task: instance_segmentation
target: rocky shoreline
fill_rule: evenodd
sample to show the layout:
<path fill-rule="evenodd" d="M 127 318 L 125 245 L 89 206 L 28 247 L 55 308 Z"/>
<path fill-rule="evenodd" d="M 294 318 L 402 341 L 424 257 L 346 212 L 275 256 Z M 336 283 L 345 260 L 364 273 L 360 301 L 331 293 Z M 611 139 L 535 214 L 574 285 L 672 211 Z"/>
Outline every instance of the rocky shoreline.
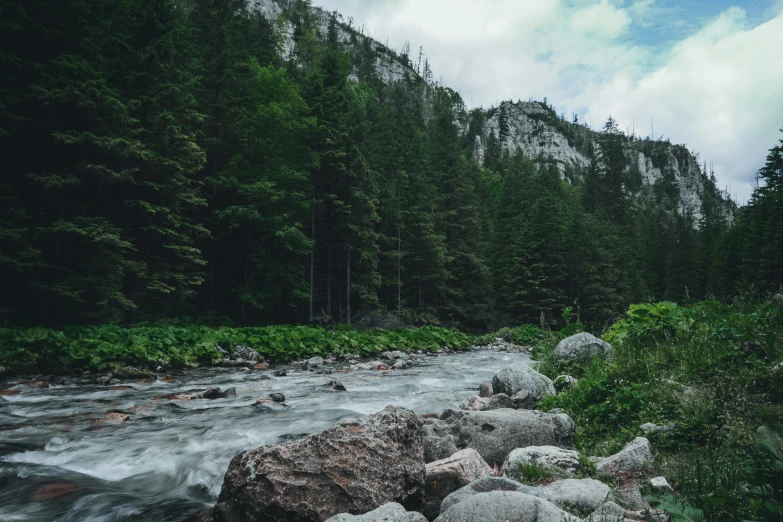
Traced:
<path fill-rule="evenodd" d="M 606 458 L 584 457 L 573 449 L 575 424 L 566 413 L 537 411 L 534 406 L 544 397 L 558 393 L 554 382 L 527 365 L 513 365 L 498 372 L 491 381 L 478 385 L 477 396 L 439 414 L 420 415 L 401 407 L 389 406 L 378 413 L 361 418 L 341 420 L 324 431 L 293 442 L 263 446 L 237 455 L 229 465 L 216 506 L 192 518 L 201 522 L 280 521 L 302 520 L 323 522 L 374 521 L 399 522 L 461 522 L 497 520 L 542 522 L 583 521 L 597 522 L 666 521 L 669 515 L 651 509 L 640 494 L 641 487 L 668 488 L 665 478 L 648 474 L 653 455 L 649 440 L 640 436 L 617 453 Z M 574 360 L 595 356 L 611 357 L 611 346 L 586 333 L 563 340 L 554 353 Z M 341 371 L 372 368 L 383 370 L 415 364 L 416 354 L 387 352 L 381 361 L 362 363 L 345 357 Z M 526 484 L 525 469 L 543 470 L 549 478 L 534 485 Z M 336 361 L 305 360 L 298 371 L 313 371 L 330 366 Z M 525 351 L 498 341 L 487 349 Z"/>

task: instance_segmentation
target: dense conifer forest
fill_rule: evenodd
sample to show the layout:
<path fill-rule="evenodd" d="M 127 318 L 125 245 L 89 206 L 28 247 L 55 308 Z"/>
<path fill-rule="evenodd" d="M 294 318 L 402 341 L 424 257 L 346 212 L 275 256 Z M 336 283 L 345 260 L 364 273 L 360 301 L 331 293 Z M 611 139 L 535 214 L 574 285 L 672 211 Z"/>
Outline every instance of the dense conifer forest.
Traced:
<path fill-rule="evenodd" d="M 553 160 L 502 149 L 492 133 L 483 160 L 475 161 L 474 142 L 491 110 L 468 109 L 458 93 L 436 81 L 423 53 L 415 57 L 383 48 L 335 16 L 320 12 L 304 1 L 292 2 L 275 23 L 242 0 L 42 0 L 36 2 L 5 0 L 0 7 L 0 150 L 4 162 L 0 190 L 0 299 L 2 326 L 137 325 L 166 322 L 236 325 L 345 323 L 370 314 L 394 312 L 411 325 L 434 324 L 483 331 L 509 324 L 559 325 L 577 319 L 596 329 L 612 322 L 633 303 L 666 300 L 686 302 L 776 291 L 783 278 L 783 142 L 773 144 L 750 203 L 728 213 L 714 176 L 701 196 L 703 213 L 698 219 L 660 201 L 634 197 L 640 181 L 628 158 L 629 139 L 610 118 L 600 131 L 581 136 L 590 166 L 565 177 Z M 376 69 L 383 52 L 406 72 L 391 82 Z M 652 155 L 671 144 L 649 138 L 633 141 Z M 293 29 L 290 46 L 284 46 L 283 22 Z M 544 103 L 558 125 L 571 129 Z M 657 188 L 663 195 L 673 187 L 665 181 Z M 351 34 L 349 49 L 337 36 Z"/>

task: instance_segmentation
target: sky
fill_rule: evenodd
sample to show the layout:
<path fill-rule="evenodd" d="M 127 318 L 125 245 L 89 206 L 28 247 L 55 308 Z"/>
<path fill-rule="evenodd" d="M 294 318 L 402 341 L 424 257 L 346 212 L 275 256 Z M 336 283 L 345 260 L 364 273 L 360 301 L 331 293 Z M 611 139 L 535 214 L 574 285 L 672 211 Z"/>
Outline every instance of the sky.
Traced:
<path fill-rule="evenodd" d="M 469 107 L 492 107 L 505 100 L 547 100 L 559 113 L 574 114 L 597 129 L 612 115 L 624 130 L 635 130 L 637 135 L 663 137 L 686 145 L 714 168 L 720 184 L 740 203 L 747 202 L 757 173 L 770 149 L 782 138 L 783 116 L 783 0 L 412 0 L 314 0 L 314 4 L 329 10 L 335 10 L 376 39 L 399 50 L 409 41 L 414 56 L 422 46 L 436 77 L 460 93 Z"/>

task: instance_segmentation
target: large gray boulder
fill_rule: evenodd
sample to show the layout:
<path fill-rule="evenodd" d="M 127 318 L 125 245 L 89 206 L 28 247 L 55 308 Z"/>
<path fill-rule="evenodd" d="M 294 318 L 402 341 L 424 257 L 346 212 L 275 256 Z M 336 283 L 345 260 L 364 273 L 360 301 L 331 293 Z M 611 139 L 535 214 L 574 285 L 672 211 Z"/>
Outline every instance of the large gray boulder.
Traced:
<path fill-rule="evenodd" d="M 438 419 L 424 419 L 423 429 L 424 431 L 424 458 L 426 463 L 432 462 L 447 458 L 457 452 L 458 450 L 451 426 Z"/>
<path fill-rule="evenodd" d="M 361 515 L 341 514 L 331 518 L 326 522 L 426 522 L 427 520 L 423 515 L 417 512 L 408 512 L 402 505 L 395 503 L 390 503 L 382 506 L 373 511 Z"/>
<path fill-rule="evenodd" d="M 531 494 L 536 488 L 525 486 L 518 482 L 505 477 L 496 477 L 492 476 L 476 480 L 447 496 L 441 504 L 441 513 L 447 511 L 450 507 L 475 495 L 492 491 L 510 491 L 523 492 Z"/>
<path fill-rule="evenodd" d="M 587 478 L 588 479 L 569 479 L 561 480 L 545 485 L 539 486 L 542 496 L 561 508 L 578 515 L 585 516 L 593 512 L 612 498 L 612 491 L 607 485 L 599 481 Z"/>
<path fill-rule="evenodd" d="M 586 332 L 582 332 L 562 340 L 553 351 L 556 358 L 572 362 L 585 361 L 594 356 L 611 357 L 613 350 L 610 344 Z"/>
<path fill-rule="evenodd" d="M 492 385 L 494 394 L 498 394 L 502 393 L 512 397 L 523 391 L 528 391 L 534 402 L 550 395 L 555 395 L 556 391 L 552 381 L 547 377 L 541 374 L 526 364 L 521 364 L 514 367 L 507 368 L 502 370 L 495 375 L 492 380 Z"/>
<path fill-rule="evenodd" d="M 481 493 L 470 497 L 452 506 L 437 518 L 435 522 L 463 522 L 486 521 L 523 522 L 576 522 L 581 520 L 562 510 L 547 500 L 523 493 L 514 491 L 493 491 L 486 493 Z"/>
<path fill-rule="evenodd" d="M 504 463 L 501 470 L 502 473 L 513 478 L 517 477 L 519 466 L 534 464 L 540 467 L 551 470 L 555 475 L 561 474 L 566 475 L 572 474 L 576 469 L 580 467 L 580 456 L 578 452 L 574 450 L 569 450 L 554 446 L 531 446 L 529 447 L 516 449 L 511 452 Z"/>
<path fill-rule="evenodd" d="M 603 475 L 618 476 L 623 476 L 634 475 L 640 473 L 653 461 L 653 457 L 649 440 L 643 437 L 638 437 L 626 445 L 620 452 L 600 460 L 596 464 L 596 470 Z"/>
<path fill-rule="evenodd" d="M 426 471 L 425 497 L 422 512 L 428 520 L 434 520 L 440 512 L 442 502 L 448 495 L 478 479 L 491 476 L 492 472 L 488 465 L 475 450 L 469 448 L 458 452 L 448 458 L 427 464 Z"/>
<path fill-rule="evenodd" d="M 406 409 L 390 406 L 378 413 L 359 419 L 344 419 L 324 431 L 294 442 L 264 446 L 240 454 L 233 458 L 226 473 L 218 502 L 206 519 L 218 522 L 288 521 L 293 520 L 324 521 L 340 513 L 363 514 L 394 501 L 412 510 L 420 509 L 424 491 L 425 473 L 422 425 L 418 415 Z"/>
<path fill-rule="evenodd" d="M 538 411 L 524 410 L 499 409 L 488 411 L 476 411 L 446 410 L 441 416 L 442 426 L 447 426 L 458 448 L 474 448 L 490 466 L 501 466 L 510 452 L 517 448 L 531 446 L 547 446 L 570 447 L 573 443 L 574 422 L 568 415 L 543 413 Z"/>

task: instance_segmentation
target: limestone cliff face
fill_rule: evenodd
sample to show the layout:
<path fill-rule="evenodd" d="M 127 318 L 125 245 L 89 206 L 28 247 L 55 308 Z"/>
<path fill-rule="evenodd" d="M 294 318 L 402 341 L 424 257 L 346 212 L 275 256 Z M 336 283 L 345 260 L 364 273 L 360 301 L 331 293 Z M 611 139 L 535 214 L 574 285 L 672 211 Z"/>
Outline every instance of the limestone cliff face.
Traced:
<path fill-rule="evenodd" d="M 583 171 L 590 163 L 590 151 L 596 144 L 597 133 L 586 126 L 565 121 L 556 115 L 552 109 L 539 102 L 503 102 L 499 108 L 488 111 L 482 135 L 476 137 L 474 157 L 478 162 L 483 163 L 490 134 L 501 137 L 501 117 L 505 118 L 507 130 L 503 133 L 502 148 L 510 154 L 519 149 L 531 158 L 541 156 L 555 160 L 564 176 L 568 175 L 571 181 L 579 181 Z M 628 139 L 627 151 L 630 169 L 638 169 L 642 182 L 642 188 L 636 195 L 643 199 L 661 198 L 661 187 L 666 185 L 674 189 L 674 194 L 667 194 L 667 201 L 659 201 L 671 210 L 677 209 L 683 215 L 691 214 L 696 222 L 703 217 L 702 202 L 707 190 L 714 190 L 714 186 L 694 155 L 683 146 L 666 143 L 654 143 Z M 720 208 L 725 218 L 732 221 L 736 209 L 734 204 L 726 198 L 719 195 L 721 199 Z"/>

